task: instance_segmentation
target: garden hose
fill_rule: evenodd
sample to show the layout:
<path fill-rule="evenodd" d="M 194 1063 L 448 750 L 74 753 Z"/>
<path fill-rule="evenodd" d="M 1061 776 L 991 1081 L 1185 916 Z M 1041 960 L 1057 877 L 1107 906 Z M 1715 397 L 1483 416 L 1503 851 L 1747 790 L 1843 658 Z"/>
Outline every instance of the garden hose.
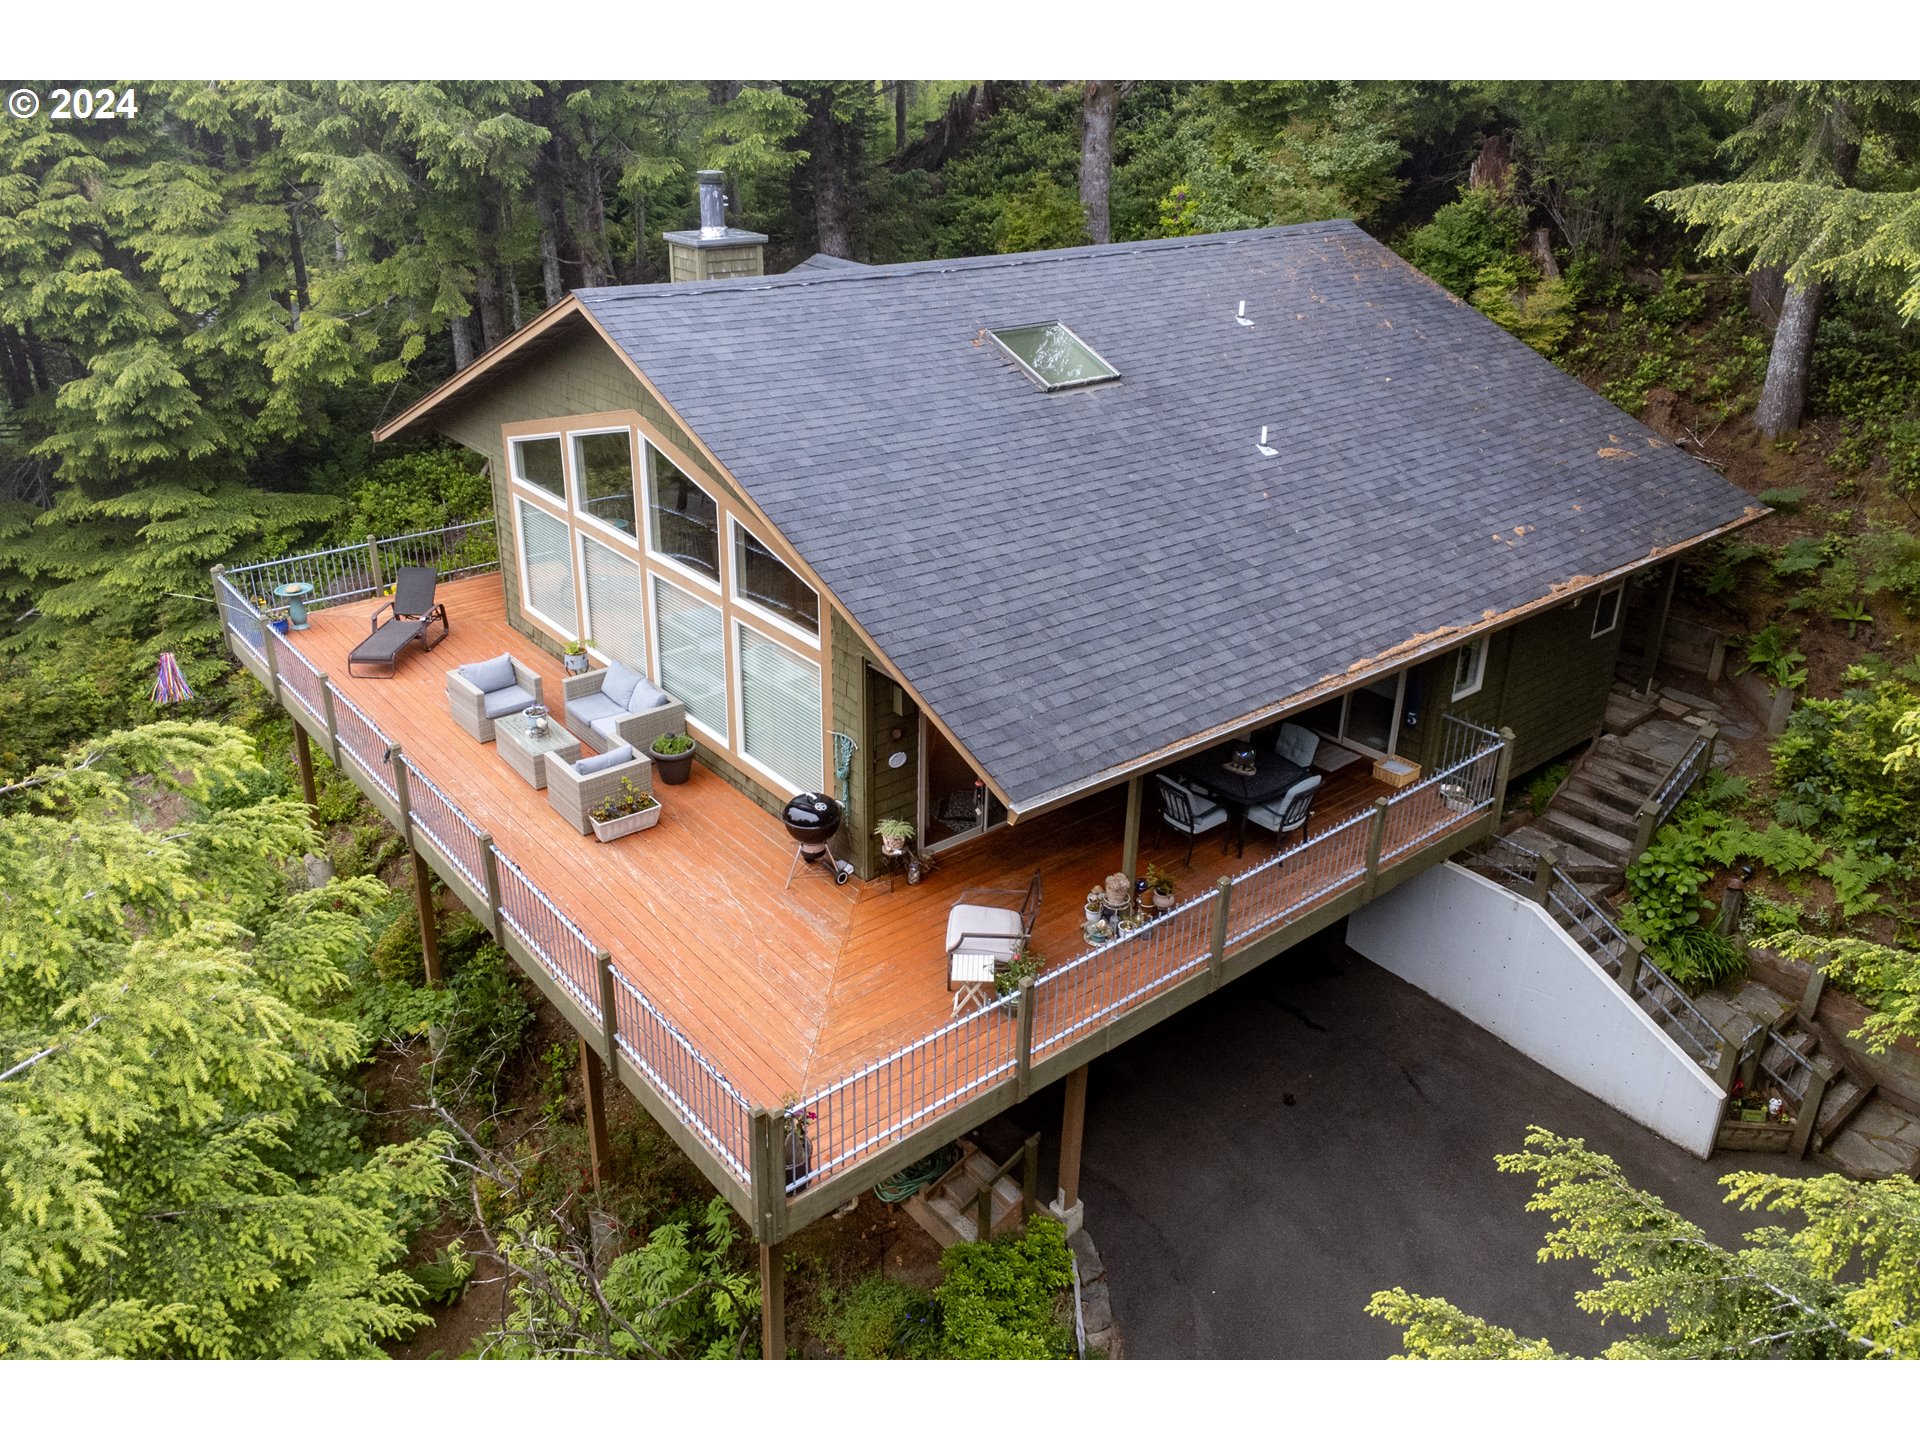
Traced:
<path fill-rule="evenodd" d="M 880 1201 L 891 1204 L 903 1201 L 938 1178 L 958 1160 L 961 1152 L 957 1145 L 947 1145 L 919 1162 L 876 1184 L 873 1192 Z"/>

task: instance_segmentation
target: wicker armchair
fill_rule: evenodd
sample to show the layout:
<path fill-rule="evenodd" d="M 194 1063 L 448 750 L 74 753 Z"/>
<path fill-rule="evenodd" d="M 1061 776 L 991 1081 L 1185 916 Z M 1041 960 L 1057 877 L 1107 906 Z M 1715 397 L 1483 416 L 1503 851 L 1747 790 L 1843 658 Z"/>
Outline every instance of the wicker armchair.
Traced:
<path fill-rule="evenodd" d="M 494 721 L 500 716 L 517 712 L 542 700 L 542 676 L 516 658 L 499 657 L 510 660 L 513 684 L 484 689 L 471 677 L 495 661 L 458 667 L 447 672 L 446 694 L 450 712 L 458 724 L 479 742 L 486 743 L 495 740 Z"/>
<path fill-rule="evenodd" d="M 583 706 L 576 710 L 576 703 L 589 697 L 600 699 L 601 686 L 608 672 L 602 668 L 563 678 L 563 690 L 566 706 L 563 722 L 568 730 L 586 744 L 601 751 L 616 743 L 628 743 L 644 755 L 655 738 L 668 733 L 685 730 L 685 706 L 671 697 L 665 704 L 638 713 L 609 709 L 604 713 L 590 713 L 603 707 Z"/>
<path fill-rule="evenodd" d="M 630 781 L 635 789 L 650 794 L 652 761 L 643 753 L 637 753 L 632 760 L 583 776 L 577 768 L 578 762 L 569 762 L 557 755 L 549 755 L 546 760 L 546 796 L 551 806 L 583 834 L 591 832 L 590 812 L 619 792 L 622 780 Z"/>

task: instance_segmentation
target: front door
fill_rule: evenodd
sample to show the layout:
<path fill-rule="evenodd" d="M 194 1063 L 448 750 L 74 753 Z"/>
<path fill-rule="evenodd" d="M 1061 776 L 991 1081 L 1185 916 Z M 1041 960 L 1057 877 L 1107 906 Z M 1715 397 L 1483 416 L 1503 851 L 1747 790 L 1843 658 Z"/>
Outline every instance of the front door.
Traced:
<path fill-rule="evenodd" d="M 927 722 L 925 715 L 920 716 L 922 769 L 920 792 L 921 849 L 933 853 L 983 834 L 1006 823 L 1006 810 L 940 730 Z"/>

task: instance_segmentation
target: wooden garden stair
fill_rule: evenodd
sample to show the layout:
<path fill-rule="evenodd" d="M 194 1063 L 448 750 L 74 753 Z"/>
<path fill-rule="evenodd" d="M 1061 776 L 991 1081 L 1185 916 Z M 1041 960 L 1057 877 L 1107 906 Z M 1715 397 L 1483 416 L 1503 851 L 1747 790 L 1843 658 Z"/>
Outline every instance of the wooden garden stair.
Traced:
<path fill-rule="evenodd" d="M 990 1193 L 990 1234 L 1000 1234 L 1018 1227 L 1031 1206 L 1037 1156 L 1037 1135 L 1010 1160 L 999 1166 L 968 1140 L 960 1140 L 961 1158 L 937 1180 L 903 1202 L 904 1210 L 945 1248 L 980 1238 L 979 1216 L 982 1193 Z M 1017 1182 L 1010 1172 L 1022 1166 L 1027 1173 Z"/>

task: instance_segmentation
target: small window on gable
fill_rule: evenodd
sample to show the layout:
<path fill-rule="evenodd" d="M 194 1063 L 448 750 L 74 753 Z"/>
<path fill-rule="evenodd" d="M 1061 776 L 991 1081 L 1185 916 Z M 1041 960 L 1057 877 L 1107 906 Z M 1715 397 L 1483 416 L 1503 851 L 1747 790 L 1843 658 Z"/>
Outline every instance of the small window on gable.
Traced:
<path fill-rule="evenodd" d="M 1456 701 L 1466 698 L 1479 691 L 1483 684 L 1488 640 L 1483 634 L 1455 652 L 1455 664 L 1451 698 Z"/>
<path fill-rule="evenodd" d="M 556 498 L 565 500 L 565 488 L 561 441 L 558 435 L 517 439 L 512 442 L 513 475 L 517 480 L 547 492 Z"/>
<path fill-rule="evenodd" d="M 1086 385 L 1119 378 L 1119 372 L 1090 348 L 1063 323 L 1053 322 L 994 330 L 989 332 L 1000 345 L 1042 389 L 1049 391 Z"/>
<path fill-rule="evenodd" d="M 1612 632 L 1618 624 L 1624 586 L 1623 582 L 1599 594 L 1590 636 L 1597 638 Z"/>

